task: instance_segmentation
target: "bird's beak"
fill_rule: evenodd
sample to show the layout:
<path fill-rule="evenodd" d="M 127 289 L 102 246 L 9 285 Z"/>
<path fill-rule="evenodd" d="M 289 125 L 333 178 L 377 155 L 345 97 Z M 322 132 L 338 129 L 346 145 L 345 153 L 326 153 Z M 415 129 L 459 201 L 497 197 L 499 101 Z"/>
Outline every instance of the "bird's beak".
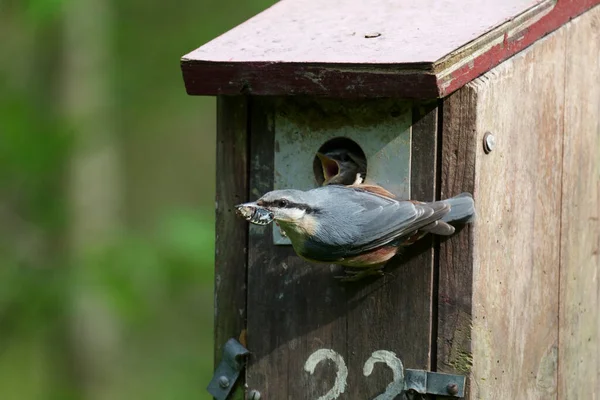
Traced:
<path fill-rule="evenodd" d="M 323 184 L 327 184 L 331 179 L 340 173 L 340 167 L 337 161 L 319 152 L 318 151 L 317 156 L 321 162 L 323 172 L 324 182 Z"/>

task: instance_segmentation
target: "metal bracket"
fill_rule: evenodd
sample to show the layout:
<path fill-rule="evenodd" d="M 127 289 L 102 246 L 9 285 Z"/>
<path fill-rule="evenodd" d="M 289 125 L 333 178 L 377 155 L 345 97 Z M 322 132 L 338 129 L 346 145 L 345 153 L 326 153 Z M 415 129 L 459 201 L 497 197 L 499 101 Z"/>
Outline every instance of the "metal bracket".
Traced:
<path fill-rule="evenodd" d="M 405 391 L 413 391 L 420 394 L 425 394 L 438 395 L 459 398 L 464 397 L 464 393 L 466 377 L 465 376 L 432 372 L 421 370 L 405 369 L 404 373 L 405 387 Z"/>
<path fill-rule="evenodd" d="M 222 358 L 214 374 L 212 379 L 206 390 L 217 400 L 226 400 L 245 365 L 245 356 L 250 353 L 246 348 L 239 343 L 236 339 L 231 338 L 226 343 L 223 349 Z"/>

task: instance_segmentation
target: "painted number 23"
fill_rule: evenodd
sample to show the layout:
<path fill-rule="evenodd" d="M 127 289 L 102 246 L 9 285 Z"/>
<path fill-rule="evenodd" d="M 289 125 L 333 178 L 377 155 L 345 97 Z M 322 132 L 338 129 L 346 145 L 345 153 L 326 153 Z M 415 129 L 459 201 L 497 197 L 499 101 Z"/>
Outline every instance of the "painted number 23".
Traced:
<path fill-rule="evenodd" d="M 392 352 L 384 350 L 379 350 L 372 353 L 371 357 L 365 362 L 363 369 L 363 373 L 365 377 L 370 376 L 376 363 L 385 363 L 393 372 L 393 380 L 387 387 L 385 392 L 377 396 L 374 400 L 393 400 L 397 395 L 401 394 L 404 388 L 404 369 L 401 360 L 397 358 L 396 354 Z M 345 391 L 347 382 L 348 370 L 344 360 L 342 356 L 334 351 L 329 349 L 320 349 L 311 354 L 305 363 L 304 370 L 312 375 L 317 364 L 326 359 L 330 360 L 336 365 L 337 369 L 336 378 L 333 387 L 327 392 L 316 400 L 333 400 L 338 398 Z"/>

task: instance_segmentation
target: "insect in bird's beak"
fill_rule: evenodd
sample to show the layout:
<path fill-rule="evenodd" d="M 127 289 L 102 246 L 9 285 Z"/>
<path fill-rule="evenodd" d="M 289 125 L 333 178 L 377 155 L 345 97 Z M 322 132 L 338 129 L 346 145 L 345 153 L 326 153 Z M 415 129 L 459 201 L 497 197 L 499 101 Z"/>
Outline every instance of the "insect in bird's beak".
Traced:
<path fill-rule="evenodd" d="M 268 210 L 253 202 L 251 203 L 246 203 L 235 206 L 237 214 L 245 219 L 251 223 L 263 226 L 267 225 L 272 222 L 274 218 L 274 214 Z"/>
<path fill-rule="evenodd" d="M 324 182 L 328 182 L 334 177 L 340 173 L 340 167 L 337 161 L 317 151 L 317 156 L 321 162 L 323 172 Z"/>

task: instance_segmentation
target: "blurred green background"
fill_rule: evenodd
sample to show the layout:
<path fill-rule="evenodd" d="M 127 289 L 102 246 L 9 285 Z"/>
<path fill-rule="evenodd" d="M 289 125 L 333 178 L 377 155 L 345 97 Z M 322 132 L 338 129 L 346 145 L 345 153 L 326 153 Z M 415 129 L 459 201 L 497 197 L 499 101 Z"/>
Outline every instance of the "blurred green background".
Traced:
<path fill-rule="evenodd" d="M 0 0 L 0 271 L 0 400 L 75 399 L 209 399 L 205 388 L 212 374 L 215 150 L 215 98 L 187 97 L 180 72 L 179 57 L 270 6 L 275 0 L 188 0 L 171 3 L 144 0 Z"/>

